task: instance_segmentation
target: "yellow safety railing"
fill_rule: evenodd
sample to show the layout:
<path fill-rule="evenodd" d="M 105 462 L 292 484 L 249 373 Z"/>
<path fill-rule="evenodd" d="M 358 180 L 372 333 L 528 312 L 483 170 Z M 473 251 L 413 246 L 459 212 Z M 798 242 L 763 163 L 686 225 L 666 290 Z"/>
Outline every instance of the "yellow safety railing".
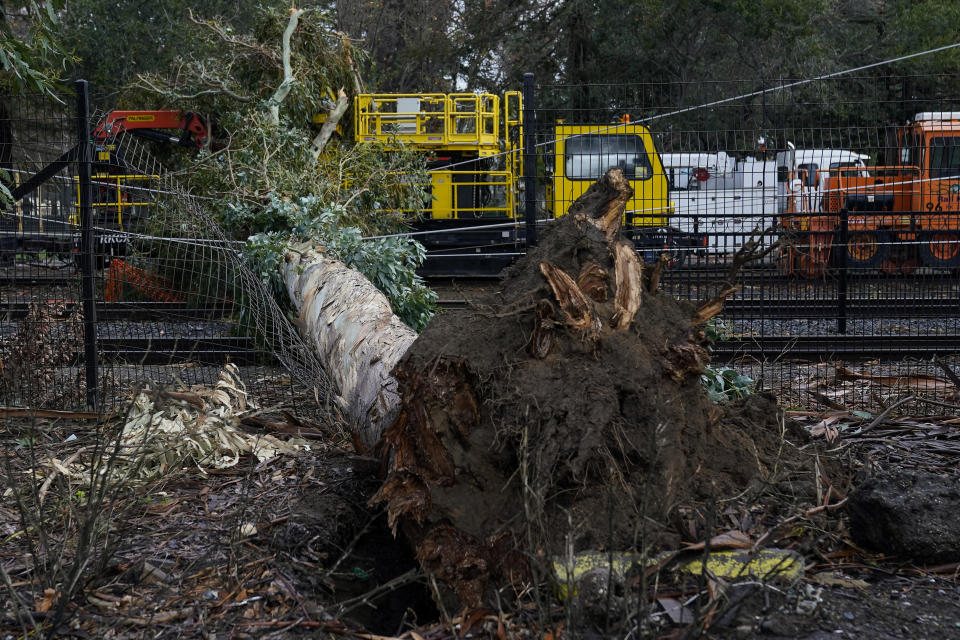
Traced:
<path fill-rule="evenodd" d="M 504 138 L 505 163 L 508 170 L 513 172 L 518 177 L 523 175 L 523 157 L 522 150 L 523 146 L 522 135 L 522 114 L 523 104 L 521 91 L 509 91 L 504 94 L 503 108 L 504 112 Z"/>
<path fill-rule="evenodd" d="M 508 171 L 491 171 L 483 172 L 441 170 L 430 171 L 432 181 L 431 188 L 433 199 L 430 212 L 433 219 L 504 218 L 511 218 L 515 216 L 516 196 L 516 183 L 514 174 Z"/>
<path fill-rule="evenodd" d="M 389 145 L 399 143 L 428 147 L 477 151 L 481 156 L 496 153 L 499 147 L 499 98 L 491 94 L 360 94 L 355 99 L 355 141 L 360 142 L 377 142 Z"/>
<path fill-rule="evenodd" d="M 429 182 L 421 185 L 427 189 L 431 200 L 420 209 L 404 209 L 400 211 L 409 216 L 422 216 L 436 220 L 446 220 L 484 218 L 514 218 L 517 199 L 517 187 L 515 175 L 508 171 L 460 171 L 439 169 L 429 172 Z M 398 184 L 410 184 L 402 174 L 398 178 Z"/>
<path fill-rule="evenodd" d="M 148 182 L 152 180 L 160 180 L 158 175 L 133 174 L 129 175 L 95 174 L 92 178 L 95 190 L 95 195 L 91 204 L 95 208 L 101 208 L 116 209 L 118 230 L 123 230 L 123 211 L 131 207 L 154 206 L 154 202 L 144 198 L 133 197 L 131 193 L 141 192 L 141 189 L 123 189 L 133 182 Z M 78 227 L 80 223 L 79 218 L 79 208 L 80 192 L 79 180 L 76 176 L 77 186 L 76 194 L 77 198 L 75 202 L 76 208 L 69 218 L 71 224 Z M 96 198 L 96 188 L 107 186 L 113 190 L 109 198 Z"/>

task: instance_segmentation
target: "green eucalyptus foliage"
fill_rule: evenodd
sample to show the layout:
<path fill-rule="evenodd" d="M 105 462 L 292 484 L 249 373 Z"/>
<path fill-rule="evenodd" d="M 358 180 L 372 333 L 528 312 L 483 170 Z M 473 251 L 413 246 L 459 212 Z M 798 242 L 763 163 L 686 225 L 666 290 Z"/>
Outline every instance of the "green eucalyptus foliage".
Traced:
<path fill-rule="evenodd" d="M 711 399 L 715 402 L 727 401 L 742 398 L 753 393 L 754 380 L 730 367 L 708 365 L 705 372 L 701 376 L 701 384 L 705 389 Z"/>
<path fill-rule="evenodd" d="M 318 196 L 306 196 L 296 200 L 280 199 L 274 196 L 266 206 L 254 211 L 241 207 L 233 207 L 225 216 L 244 220 L 244 224 L 255 224 L 264 230 L 249 237 L 246 249 L 262 280 L 281 298 L 287 295 L 280 277 L 280 263 L 284 252 L 293 242 L 322 240 L 321 248 L 325 254 L 359 271 L 389 298 L 396 314 L 409 326 L 419 332 L 430 320 L 436 301 L 436 294 L 424 285 L 414 271 L 425 258 L 423 246 L 400 236 L 364 241 L 360 228 L 350 225 L 350 215 L 342 204 L 328 205 Z"/>
<path fill-rule="evenodd" d="M 308 241 L 322 248 L 325 253 L 360 271 L 388 297 L 395 312 L 411 327 L 420 330 L 431 317 L 436 298 L 414 271 L 426 257 L 423 247 L 406 236 L 367 240 L 363 237 L 397 234 L 424 204 L 425 165 L 421 154 L 333 139 L 317 160 L 311 151 L 311 143 L 320 128 L 312 123 L 313 115 L 330 111 L 340 88 L 349 91 L 356 80 L 349 61 L 358 56 L 333 29 L 329 16 L 319 9 L 308 9 L 300 16 L 291 38 L 292 89 L 279 102 L 279 123 L 270 118 L 270 107 L 284 78 L 282 40 L 292 13 L 284 3 L 270 2 L 250 13 L 242 23 L 190 13 L 186 25 L 187 37 L 178 38 L 190 49 L 172 61 L 172 70 L 139 74 L 123 97 L 123 103 L 140 108 L 171 107 L 208 115 L 218 142 L 182 166 L 181 177 L 191 192 L 214 198 L 210 210 L 233 239 L 244 241 L 251 264 L 282 302 L 289 302 L 279 279 L 279 264 L 288 245 Z M 343 130 L 350 131 L 350 112 L 342 120 Z"/>
<path fill-rule="evenodd" d="M 7 13 L 8 4 L 4 3 L 0 17 L 0 68 L 2 72 L 0 79 L 6 90 L 17 93 L 30 92 L 44 93 L 58 100 L 55 93 L 56 85 L 67 62 L 71 60 L 56 35 L 57 11 L 63 8 L 63 0 L 48 0 L 41 2 L 28 0 L 15 4 L 16 12 Z"/>
<path fill-rule="evenodd" d="M 700 378 L 701 384 L 714 402 L 728 401 L 744 397 L 753 393 L 754 385 L 753 379 L 728 366 L 720 366 L 708 365 Z M 706 337 L 713 343 L 731 338 L 726 324 L 719 316 L 710 319 L 705 327 Z"/>

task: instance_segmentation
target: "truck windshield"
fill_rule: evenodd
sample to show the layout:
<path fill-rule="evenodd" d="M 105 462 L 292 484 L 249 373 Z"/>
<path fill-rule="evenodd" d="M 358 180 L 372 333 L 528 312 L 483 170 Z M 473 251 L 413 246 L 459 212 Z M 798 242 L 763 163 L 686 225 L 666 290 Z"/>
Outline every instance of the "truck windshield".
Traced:
<path fill-rule="evenodd" d="M 930 178 L 960 177 L 960 137 L 936 137 L 931 140 L 930 155 Z"/>
<path fill-rule="evenodd" d="M 636 135 L 608 134 L 589 134 L 568 138 L 565 142 L 565 173 L 568 180 L 597 180 L 608 170 L 619 166 L 628 180 L 648 180 L 652 174 L 652 167 L 641 137 Z"/>

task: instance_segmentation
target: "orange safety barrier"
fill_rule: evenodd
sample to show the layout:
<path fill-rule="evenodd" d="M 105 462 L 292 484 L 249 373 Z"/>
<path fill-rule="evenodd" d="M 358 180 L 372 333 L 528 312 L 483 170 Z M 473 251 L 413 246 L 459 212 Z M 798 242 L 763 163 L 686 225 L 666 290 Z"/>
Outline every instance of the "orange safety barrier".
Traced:
<path fill-rule="evenodd" d="M 124 260 L 115 258 L 111 260 L 107 273 L 107 278 L 104 297 L 107 302 L 116 302 L 120 299 L 125 284 L 129 284 L 133 289 L 145 297 L 157 302 L 185 302 L 185 298 L 177 292 L 169 282 L 161 276 L 130 264 Z"/>

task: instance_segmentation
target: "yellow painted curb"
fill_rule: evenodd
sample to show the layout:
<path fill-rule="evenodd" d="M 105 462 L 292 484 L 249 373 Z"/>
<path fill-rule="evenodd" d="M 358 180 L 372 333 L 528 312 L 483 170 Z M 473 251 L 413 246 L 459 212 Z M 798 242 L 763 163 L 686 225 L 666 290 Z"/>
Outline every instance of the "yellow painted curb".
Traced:
<path fill-rule="evenodd" d="M 709 574 L 729 579 L 751 577 L 764 580 L 793 581 L 804 574 L 804 562 L 802 556 L 792 550 L 776 549 L 764 549 L 754 553 L 744 550 L 716 551 L 710 553 L 705 560 L 702 553 L 694 553 L 678 560 L 670 569 L 694 575 L 702 575 L 705 564 Z M 613 581 L 623 581 L 630 568 L 643 562 L 643 556 L 638 553 L 583 552 L 570 559 L 554 559 L 553 570 L 557 581 L 558 597 L 565 601 L 571 594 L 576 596 L 576 584 L 587 574 L 592 571 L 612 572 Z M 666 552 L 646 559 L 646 567 L 674 556 L 677 552 Z"/>

